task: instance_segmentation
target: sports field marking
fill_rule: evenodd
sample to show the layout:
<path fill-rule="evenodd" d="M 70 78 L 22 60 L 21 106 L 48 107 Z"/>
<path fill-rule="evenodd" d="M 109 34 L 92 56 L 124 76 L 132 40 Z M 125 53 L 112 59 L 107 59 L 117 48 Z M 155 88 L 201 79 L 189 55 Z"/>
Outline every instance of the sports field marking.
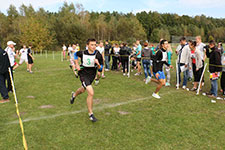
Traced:
<path fill-rule="evenodd" d="M 87 112 L 87 108 L 84 109 L 76 111 L 61 113 L 52 115 L 37 117 L 24 119 L 23 122 L 28 122 L 41 120 L 46 119 L 50 119 L 58 117 L 63 116 L 69 115 L 76 114 L 84 112 Z M 109 104 L 104 104 L 101 106 L 93 108 L 95 109 L 93 110 L 98 111 L 108 108 L 113 108 L 119 106 L 128 104 L 136 102 L 154 98 L 151 96 L 148 97 L 140 98 L 132 100 L 127 100 L 129 101 L 124 102 Z M 178 92 L 177 90 L 173 90 L 175 91 L 164 93 L 166 94 L 161 94 L 161 96 L 163 96 L 173 93 Z M 20 123 L 16 120 L 17 121 L 13 121 L 6 124 L 8 125 L 9 124 L 16 124 Z M 157 101 L 161 101 L 163 99 L 154 99 Z"/>

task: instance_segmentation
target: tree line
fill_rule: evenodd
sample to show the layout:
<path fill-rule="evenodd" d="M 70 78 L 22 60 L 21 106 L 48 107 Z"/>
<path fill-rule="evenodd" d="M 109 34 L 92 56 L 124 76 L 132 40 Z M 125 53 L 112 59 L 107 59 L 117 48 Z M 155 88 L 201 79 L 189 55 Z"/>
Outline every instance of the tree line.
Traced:
<path fill-rule="evenodd" d="M 91 12 L 84 10 L 82 4 L 65 3 L 64 3 L 58 12 L 50 12 L 40 8 L 35 11 L 32 5 L 27 6 L 25 5 L 21 5 L 18 11 L 14 5 L 10 5 L 7 11 L 7 15 L 0 12 L 0 38 L 1 46 L 4 47 L 9 39 L 15 41 L 17 45 L 30 44 L 37 50 L 42 50 L 46 49 L 51 50 L 59 48 L 63 44 L 79 43 L 84 48 L 85 42 L 88 38 L 95 38 L 98 40 L 123 41 L 130 43 L 134 42 L 136 39 L 147 40 L 151 42 L 158 42 L 161 37 L 170 41 L 171 41 L 171 36 L 194 36 L 201 35 L 204 42 L 213 39 L 224 42 L 225 40 L 225 19 L 221 19 L 203 16 L 205 15 L 191 17 L 186 15 L 180 16 L 176 14 L 169 14 L 171 13 L 162 14 L 150 11 L 146 12 L 144 11 L 136 14 L 130 13 L 108 12 Z"/>

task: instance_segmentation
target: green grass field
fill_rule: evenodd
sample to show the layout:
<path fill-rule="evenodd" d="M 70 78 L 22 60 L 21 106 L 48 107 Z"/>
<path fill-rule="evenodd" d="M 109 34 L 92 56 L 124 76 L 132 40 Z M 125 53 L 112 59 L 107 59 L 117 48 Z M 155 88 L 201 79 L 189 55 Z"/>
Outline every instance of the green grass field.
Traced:
<path fill-rule="evenodd" d="M 151 95 L 157 85 L 153 82 L 146 86 L 143 81 L 144 75 L 136 77 L 132 71 L 131 78 L 124 77 L 121 72 L 106 72 L 106 78 L 100 80 L 100 84 L 94 87 L 95 92 L 94 101 L 94 112 L 99 121 L 95 123 L 89 122 L 86 104 L 86 93 L 78 97 L 72 106 L 69 102 L 71 91 L 77 89 L 81 84 L 79 80 L 75 78 L 68 66 L 69 62 L 60 62 L 60 55 L 55 56 L 55 61 L 50 54 L 46 60 L 45 55 L 41 56 L 37 55 L 35 61 L 34 74 L 27 73 L 25 64 L 18 68 L 14 74 L 15 78 L 15 83 L 21 116 L 24 123 L 25 134 L 29 150 L 103 150 L 107 149 L 112 150 L 152 150 L 171 149 L 182 150 L 191 149 L 214 150 L 225 149 L 225 101 L 219 100 L 215 104 L 211 103 L 211 99 L 201 95 L 197 96 L 192 92 L 185 91 L 181 89 L 175 90 L 175 70 L 172 71 L 172 87 L 163 87 L 160 92 L 161 100 L 154 99 Z M 16 110 L 12 94 L 10 94 L 11 103 L 0 104 L 0 150 L 23 150 L 22 135 L 16 114 Z M 208 91 L 210 87 L 208 75 L 205 75 L 206 85 L 202 91 Z M 52 108 L 40 108 L 44 105 L 50 105 Z M 191 88 L 191 82 L 189 82 L 187 87 Z"/>

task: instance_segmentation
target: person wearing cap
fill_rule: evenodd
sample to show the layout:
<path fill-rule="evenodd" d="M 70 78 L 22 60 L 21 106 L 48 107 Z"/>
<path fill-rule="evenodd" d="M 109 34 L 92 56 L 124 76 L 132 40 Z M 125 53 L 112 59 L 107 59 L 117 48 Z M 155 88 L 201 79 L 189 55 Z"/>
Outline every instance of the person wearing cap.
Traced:
<path fill-rule="evenodd" d="M 9 59 L 11 72 L 12 74 L 12 78 L 13 76 L 13 70 L 12 72 L 13 68 L 13 67 L 15 63 L 15 52 L 13 51 L 14 47 L 14 46 L 17 44 L 12 41 L 8 41 L 7 44 L 7 46 L 5 50 L 7 52 Z M 7 83 L 8 87 L 8 92 L 12 92 L 12 87 L 9 73 L 8 75 Z"/>
<path fill-rule="evenodd" d="M 0 47 L 0 92 L 3 99 L 1 101 L 0 99 L 0 103 L 4 103 L 9 102 L 9 98 L 8 91 L 6 87 L 5 81 L 6 81 L 8 74 L 8 67 L 10 66 L 9 62 L 9 58 L 7 52 L 5 51 Z"/>

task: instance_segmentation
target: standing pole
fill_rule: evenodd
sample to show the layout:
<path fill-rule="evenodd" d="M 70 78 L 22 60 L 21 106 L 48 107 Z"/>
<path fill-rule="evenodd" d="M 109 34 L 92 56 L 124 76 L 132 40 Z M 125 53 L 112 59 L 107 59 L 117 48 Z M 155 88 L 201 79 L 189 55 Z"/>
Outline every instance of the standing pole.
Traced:
<path fill-rule="evenodd" d="M 200 80 L 197 91 L 196 95 L 199 95 L 200 88 L 202 83 L 201 83 L 205 72 L 206 66 L 207 68 L 207 63 L 206 63 L 203 70 Z"/>
<path fill-rule="evenodd" d="M 130 69 L 131 71 L 130 66 L 130 58 L 131 56 L 129 54 L 128 65 L 128 70 L 129 68 L 128 74 L 128 78 L 130 78 Z"/>
<path fill-rule="evenodd" d="M 176 86 L 178 86 L 175 88 L 179 89 L 179 72 L 178 63 L 178 59 L 176 62 L 176 70 L 177 78 L 177 82 Z"/>
<path fill-rule="evenodd" d="M 11 69 L 9 67 L 8 69 L 9 73 L 12 86 L 13 90 L 14 100 L 15 100 L 16 110 L 19 121 L 20 126 L 22 135 L 23 145 L 25 150 L 28 150 L 28 147 L 25 136 L 23 124 L 20 114 L 19 109 L 18 102 L 15 89 L 14 81 L 12 75 Z"/>

